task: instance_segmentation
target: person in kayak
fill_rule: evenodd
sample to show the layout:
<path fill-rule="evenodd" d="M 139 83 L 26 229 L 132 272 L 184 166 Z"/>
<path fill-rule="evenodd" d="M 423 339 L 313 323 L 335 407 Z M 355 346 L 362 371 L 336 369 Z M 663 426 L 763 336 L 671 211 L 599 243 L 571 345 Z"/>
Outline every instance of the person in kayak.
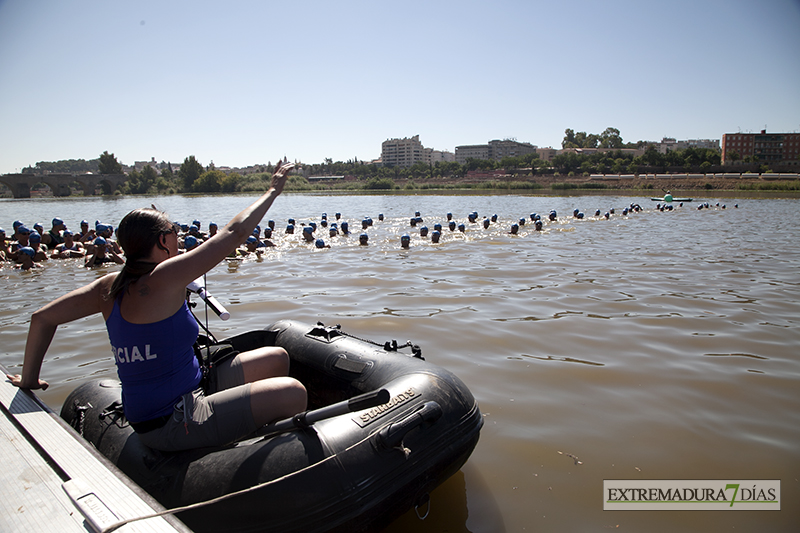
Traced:
<path fill-rule="evenodd" d="M 266 347 L 240 353 L 215 367 L 215 389 L 206 391 L 201 387 L 202 371 L 192 348 L 198 334 L 198 326 L 186 303 L 186 286 L 218 264 L 252 232 L 282 191 L 293 163 L 282 163 L 275 172 L 269 190 L 192 253 L 179 253 L 177 232 L 173 224 L 163 212 L 150 208 L 134 210 L 124 217 L 118 229 L 118 237 L 126 256 L 125 267 L 118 273 L 112 273 L 57 299 L 33 313 L 26 344 L 22 374 L 7 376 L 13 385 L 29 389 L 45 389 L 49 385 L 39 377 L 43 360 L 58 325 L 101 312 L 105 320 L 122 388 L 124 414 L 146 446 L 156 449 L 170 451 L 228 444 L 255 431 L 259 426 L 306 410 L 307 392 L 301 382 L 288 377 L 289 357 L 282 347 Z"/>

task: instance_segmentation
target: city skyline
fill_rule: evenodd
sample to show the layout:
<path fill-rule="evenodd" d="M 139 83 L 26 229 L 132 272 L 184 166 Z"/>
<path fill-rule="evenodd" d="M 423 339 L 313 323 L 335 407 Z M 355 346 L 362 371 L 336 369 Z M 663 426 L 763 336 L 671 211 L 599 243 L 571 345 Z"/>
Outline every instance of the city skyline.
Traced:
<path fill-rule="evenodd" d="M 565 128 L 599 134 L 608 127 L 618 128 L 625 142 L 677 139 L 720 139 L 724 133 L 800 131 L 800 68 L 795 55 L 800 46 L 800 3 L 794 0 L 770 0 L 756 4 L 741 0 L 658 3 L 624 1 L 539 4 L 523 1 L 403 3 L 403 9 L 366 2 L 284 4 L 240 1 L 223 4 L 211 2 L 75 2 L 0 0 L 0 174 L 17 172 L 40 161 L 96 158 L 106 149 L 127 165 L 155 157 L 175 164 L 192 154 L 202 163 L 238 167 L 274 162 L 281 156 L 309 163 L 378 159 L 382 140 L 419 135 L 424 146 L 454 152 L 456 146 L 512 138 L 538 146 L 560 148 Z"/>

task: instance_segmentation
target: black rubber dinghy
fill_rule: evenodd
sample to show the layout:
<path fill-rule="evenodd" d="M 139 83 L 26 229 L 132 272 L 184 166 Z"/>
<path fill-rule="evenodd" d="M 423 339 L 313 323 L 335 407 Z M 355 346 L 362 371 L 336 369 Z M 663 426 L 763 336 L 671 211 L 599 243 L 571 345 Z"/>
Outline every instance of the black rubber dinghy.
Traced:
<path fill-rule="evenodd" d="M 417 346 L 410 355 L 400 351 L 394 342 L 383 345 L 351 336 L 338 328 L 287 321 L 277 322 L 264 330 L 250 332 L 221 341 L 241 351 L 269 345 L 285 347 L 291 358 L 291 375 L 301 381 L 309 392 L 309 410 L 323 408 L 368 392 L 387 389 L 388 401 L 378 406 L 321 420 L 309 426 L 270 435 L 257 435 L 224 448 L 207 448 L 175 453 L 157 452 L 143 445 L 118 408 L 122 390 L 116 380 L 95 380 L 81 385 L 66 399 L 60 415 L 112 462 L 167 508 L 181 507 L 229 495 L 226 499 L 178 513 L 178 517 L 196 532 L 377 531 L 414 506 L 423 505 L 431 491 L 460 469 L 476 446 L 483 421 L 476 401 L 466 386 L 454 374 L 423 359 Z"/>

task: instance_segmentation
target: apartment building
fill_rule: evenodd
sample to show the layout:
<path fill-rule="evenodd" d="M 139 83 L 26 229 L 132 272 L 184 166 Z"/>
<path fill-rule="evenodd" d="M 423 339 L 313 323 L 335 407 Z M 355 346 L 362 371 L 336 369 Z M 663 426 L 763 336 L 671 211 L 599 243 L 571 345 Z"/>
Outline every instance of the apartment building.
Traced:
<path fill-rule="evenodd" d="M 722 136 L 722 160 L 726 163 L 742 161 L 749 157 L 765 163 L 777 163 L 800 166 L 800 133 L 767 133 L 765 129 L 758 133 L 727 133 Z"/>
<path fill-rule="evenodd" d="M 419 140 L 419 134 L 409 138 L 397 139 L 388 139 L 382 143 L 381 158 L 383 165 L 391 167 L 400 167 L 407 168 L 419 162 L 426 162 L 424 148 L 422 144 Z"/>
<path fill-rule="evenodd" d="M 484 144 L 482 145 L 467 145 L 457 146 L 455 150 L 455 158 L 456 162 L 463 165 L 470 159 L 489 160 L 489 144 Z"/>
<path fill-rule="evenodd" d="M 486 144 L 480 145 L 465 145 L 456 147 L 455 160 L 460 164 L 466 163 L 467 159 L 500 160 L 506 157 L 516 157 L 537 152 L 537 147 L 528 143 L 521 143 L 511 139 L 504 140 L 493 140 Z"/>

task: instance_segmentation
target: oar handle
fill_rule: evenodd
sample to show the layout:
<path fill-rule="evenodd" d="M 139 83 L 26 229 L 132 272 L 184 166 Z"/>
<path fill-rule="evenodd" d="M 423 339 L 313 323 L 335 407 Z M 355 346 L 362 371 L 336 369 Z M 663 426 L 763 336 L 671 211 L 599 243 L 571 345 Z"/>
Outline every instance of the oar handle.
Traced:
<path fill-rule="evenodd" d="M 267 425 L 261 434 L 271 434 L 283 432 L 298 428 L 308 427 L 319 421 L 341 415 L 366 409 L 387 403 L 390 399 L 390 392 L 386 389 L 379 389 L 315 410 L 302 412 L 290 418 Z"/>

